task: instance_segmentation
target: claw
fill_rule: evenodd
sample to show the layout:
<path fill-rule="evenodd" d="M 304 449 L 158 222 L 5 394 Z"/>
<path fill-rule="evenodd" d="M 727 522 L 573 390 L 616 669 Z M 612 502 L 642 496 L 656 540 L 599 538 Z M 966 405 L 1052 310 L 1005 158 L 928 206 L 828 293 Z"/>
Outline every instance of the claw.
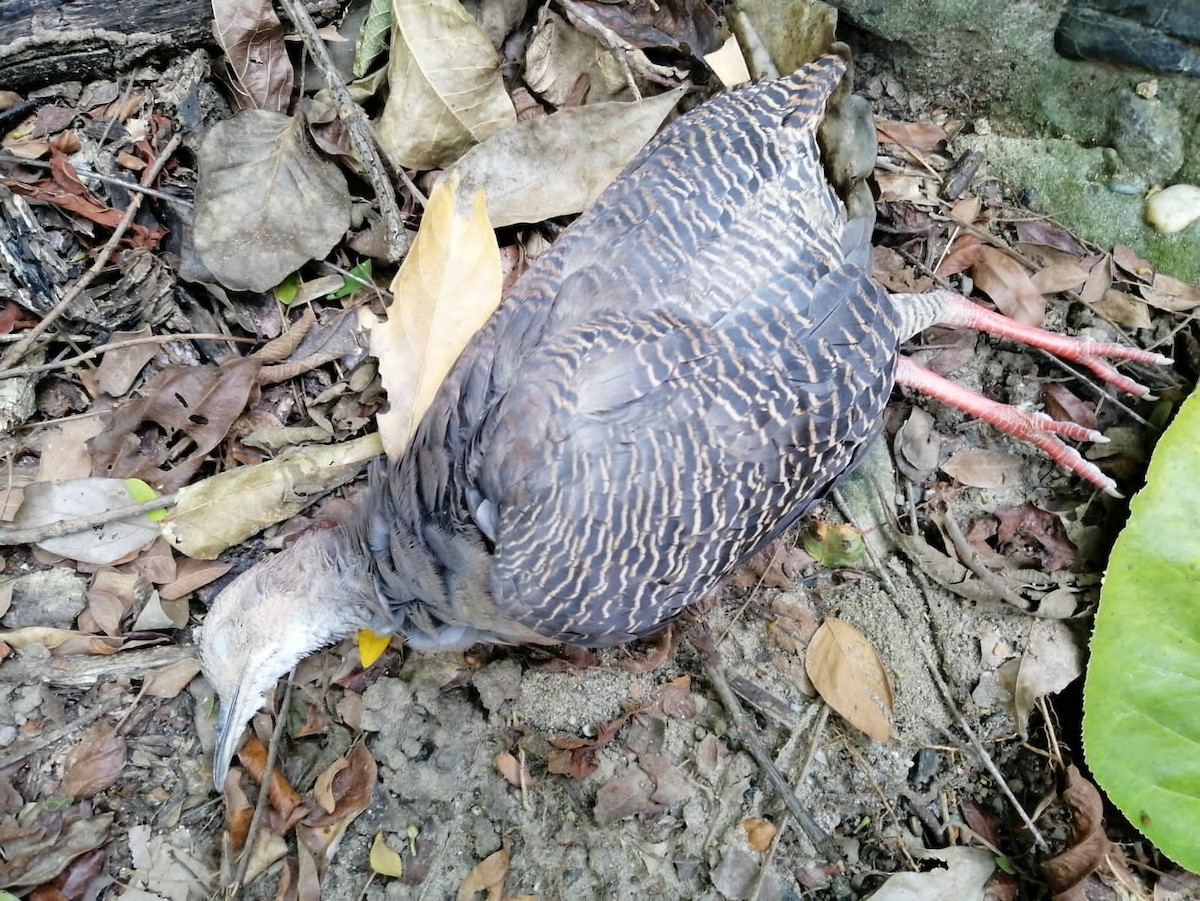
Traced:
<path fill-rule="evenodd" d="M 896 377 L 897 382 L 964 411 L 1041 450 L 1062 468 L 1074 473 L 1110 496 L 1119 497 L 1115 481 L 1106 475 L 1094 464 L 1084 459 L 1077 450 L 1064 443 L 1059 436 L 1074 440 L 1105 441 L 1104 436 L 1079 424 L 1054 420 L 1046 414 L 1024 411 L 1012 406 L 997 402 L 955 384 L 902 355 L 899 360 Z"/>
<path fill-rule="evenodd" d="M 947 326 L 962 326 L 1008 338 L 1042 349 L 1063 359 L 1073 361 L 1087 368 L 1112 387 L 1140 398 L 1151 399 L 1150 389 L 1118 371 L 1106 358 L 1119 359 L 1150 365 L 1170 365 L 1173 360 L 1160 354 L 1121 344 L 1064 336 L 1025 324 L 988 310 L 952 291 L 937 292 L 938 301 L 937 322 Z"/>

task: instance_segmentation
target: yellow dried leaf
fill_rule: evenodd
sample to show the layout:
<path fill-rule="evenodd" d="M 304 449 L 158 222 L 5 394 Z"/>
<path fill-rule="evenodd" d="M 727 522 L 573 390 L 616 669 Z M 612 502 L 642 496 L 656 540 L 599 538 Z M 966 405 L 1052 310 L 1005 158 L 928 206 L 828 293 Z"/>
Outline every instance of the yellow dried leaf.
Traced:
<path fill-rule="evenodd" d="M 378 416 L 380 434 L 388 457 L 396 460 L 404 451 L 424 413 L 459 354 L 500 303 L 502 278 L 499 249 L 487 215 L 483 192 L 476 192 L 465 213 L 457 199 L 458 178 L 449 176 L 438 183 L 432 193 L 418 234 L 391 286 L 394 299 L 388 310 L 387 322 L 375 324 L 371 331 L 371 352 L 379 359 L 382 378 L 391 404 L 388 412 Z"/>
<path fill-rule="evenodd" d="M 888 714 L 892 706 L 892 693 L 886 672 L 873 646 L 859 630 L 845 621 L 829 618 L 816 632 L 807 650 L 805 664 L 806 672 L 821 697 L 845 719 L 875 740 L 888 741 L 892 735 Z"/>
<path fill-rule="evenodd" d="M 397 852 L 385 844 L 382 833 L 377 833 L 373 841 L 369 855 L 369 862 L 373 871 L 381 875 L 397 878 L 402 877 L 404 873 L 403 860 Z"/>

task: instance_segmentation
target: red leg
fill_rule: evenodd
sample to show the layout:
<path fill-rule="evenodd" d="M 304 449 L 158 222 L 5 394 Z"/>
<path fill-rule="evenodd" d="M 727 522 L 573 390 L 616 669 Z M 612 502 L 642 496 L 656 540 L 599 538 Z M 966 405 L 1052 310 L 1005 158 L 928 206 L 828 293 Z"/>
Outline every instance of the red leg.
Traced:
<path fill-rule="evenodd" d="M 1122 359 L 1153 365 L 1167 365 L 1173 361 L 1159 354 L 1120 344 L 1099 342 L 1060 335 L 1025 324 L 988 310 L 952 291 L 940 291 L 933 294 L 936 298 L 936 323 L 948 326 L 962 326 L 1008 338 L 1045 350 L 1063 359 L 1073 361 L 1088 368 L 1113 387 L 1139 397 L 1150 397 L 1149 389 L 1117 371 L 1104 357 Z"/>
<path fill-rule="evenodd" d="M 1058 422 L 1043 413 L 1032 413 L 992 400 L 949 381 L 903 355 L 899 358 L 896 381 L 992 424 L 1003 431 L 1042 450 L 1061 467 L 1077 474 L 1101 490 L 1118 497 L 1115 482 L 1058 437 L 1099 442 L 1108 441 L 1103 435 L 1074 423 Z"/>

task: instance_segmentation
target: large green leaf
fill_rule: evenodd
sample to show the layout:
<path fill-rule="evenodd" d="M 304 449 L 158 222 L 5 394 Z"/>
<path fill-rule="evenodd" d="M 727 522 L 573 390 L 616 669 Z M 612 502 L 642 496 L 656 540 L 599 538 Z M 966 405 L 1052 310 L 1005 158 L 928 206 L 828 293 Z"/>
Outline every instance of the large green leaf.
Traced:
<path fill-rule="evenodd" d="M 1146 487 L 1131 501 L 1131 517 L 1113 549 L 1102 592 L 1085 689 L 1084 743 L 1086 759 L 1101 786 L 1128 819 L 1173 860 L 1191 870 L 1200 871 L 1200 678 L 1200 395 L 1199 391 L 1185 402 L 1176 419 L 1158 443 L 1148 474 Z"/>

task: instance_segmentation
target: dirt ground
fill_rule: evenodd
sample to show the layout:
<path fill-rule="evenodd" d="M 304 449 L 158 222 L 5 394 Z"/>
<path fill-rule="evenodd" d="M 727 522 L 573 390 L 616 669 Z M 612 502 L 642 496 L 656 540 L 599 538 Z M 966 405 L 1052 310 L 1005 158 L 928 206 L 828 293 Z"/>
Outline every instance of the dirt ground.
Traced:
<path fill-rule="evenodd" d="M 258 849 L 244 894 L 253 898 L 314 896 L 330 899 L 557 898 L 854 899 L 866 897 L 899 871 L 919 878 L 905 898 L 1045 897 L 1044 861 L 1078 844 L 1079 813 L 1062 800 L 1068 762 L 1080 762 L 1078 683 L 1104 556 L 1125 515 L 1125 501 L 1092 494 L 1029 449 L 934 403 L 897 394 L 878 451 L 814 518 L 826 527 L 852 522 L 851 541 L 865 544 L 866 555 L 815 562 L 825 551 L 808 522 L 738 574 L 709 608 L 676 624 L 667 636 L 593 654 L 478 647 L 465 654 L 407 655 L 396 644 L 364 674 L 349 642 L 306 660 L 295 674 L 277 761 L 297 798 L 271 807 L 255 831 Z M 243 796 L 213 792 L 210 757 L 216 705 L 202 676 L 170 691 L 150 684 L 147 674 L 195 661 L 195 636 L 208 602 L 226 580 L 269 550 L 256 538 L 223 555 L 234 571 L 185 598 L 185 625 L 134 630 L 132 614 L 119 620 L 121 641 L 65 655 L 26 631 L 19 651 L 11 636 L 32 628 L 88 629 L 45 610 L 4 620 L 10 653 L 0 661 L 0 838 L 11 891 L 36 897 L 195 899 L 214 896 L 233 875 L 229 835 L 245 836 L 258 787 L 242 775 Z M 805 669 L 805 652 L 819 625 L 832 617 L 857 626 L 877 654 L 890 683 L 890 740 L 874 741 L 822 702 Z M 986 338 L 957 345 L 932 335 L 913 348 L 926 359 L 958 351 L 954 380 L 1015 402 L 1040 402 L 1042 383 L 1076 384 L 1043 359 Z M 819 850 L 792 819 L 748 752 L 689 637 L 702 625 L 714 636 L 727 679 L 749 717 L 750 727 L 832 844 Z M 893 76 L 869 56 L 859 61 L 882 118 L 915 122 L 953 115 L 928 99 L 916 106 Z M 6 577 L 44 571 L 56 582 L 38 597 L 81 597 L 93 570 L 18 546 L 5 555 Z M 1154 436 L 1120 409 L 1100 403 L 1101 428 L 1124 430 L 1114 469 L 1133 488 Z M 1119 854 L 1081 886 L 1089 899 L 1150 896 Z M 885 278 L 926 278 L 904 253 L 945 242 L 954 224 L 942 219 L 936 232 L 890 242 L 898 255 L 876 260 Z M 1003 481 L 974 488 L 946 476 L 938 466 L 968 448 L 993 454 L 962 465 L 1004 469 Z M 1031 609 L 1017 609 L 957 560 L 953 533 L 959 528 L 1003 588 Z M 43 430 L 35 426 L 5 438 L 10 473 L 36 466 Z M 1089 311 L 1059 300 L 1049 306 L 1048 328 L 1113 331 Z M 51 402 L 69 393 L 71 376 L 55 375 L 31 421 L 40 424 L 82 411 Z M 1128 861 L 1153 862 L 1153 850 L 1114 817 L 1107 832 Z M 1007 218 L 1024 216 L 1002 187 L 985 179 L 978 191 Z M 1169 344 L 1174 320 L 1160 317 L 1137 335 L 1143 347 Z M 881 205 L 884 233 L 920 233 L 899 207 Z M 371 847 L 380 840 L 402 860 L 402 875 L 383 875 Z M 1182 388 L 1182 377 L 1141 371 L 1160 395 Z M 267 746 L 275 719 L 260 713 L 254 731 Z M 1023 824 L 1013 802 L 1037 823 L 1038 837 Z M 899 163 L 885 147 L 883 174 Z"/>

